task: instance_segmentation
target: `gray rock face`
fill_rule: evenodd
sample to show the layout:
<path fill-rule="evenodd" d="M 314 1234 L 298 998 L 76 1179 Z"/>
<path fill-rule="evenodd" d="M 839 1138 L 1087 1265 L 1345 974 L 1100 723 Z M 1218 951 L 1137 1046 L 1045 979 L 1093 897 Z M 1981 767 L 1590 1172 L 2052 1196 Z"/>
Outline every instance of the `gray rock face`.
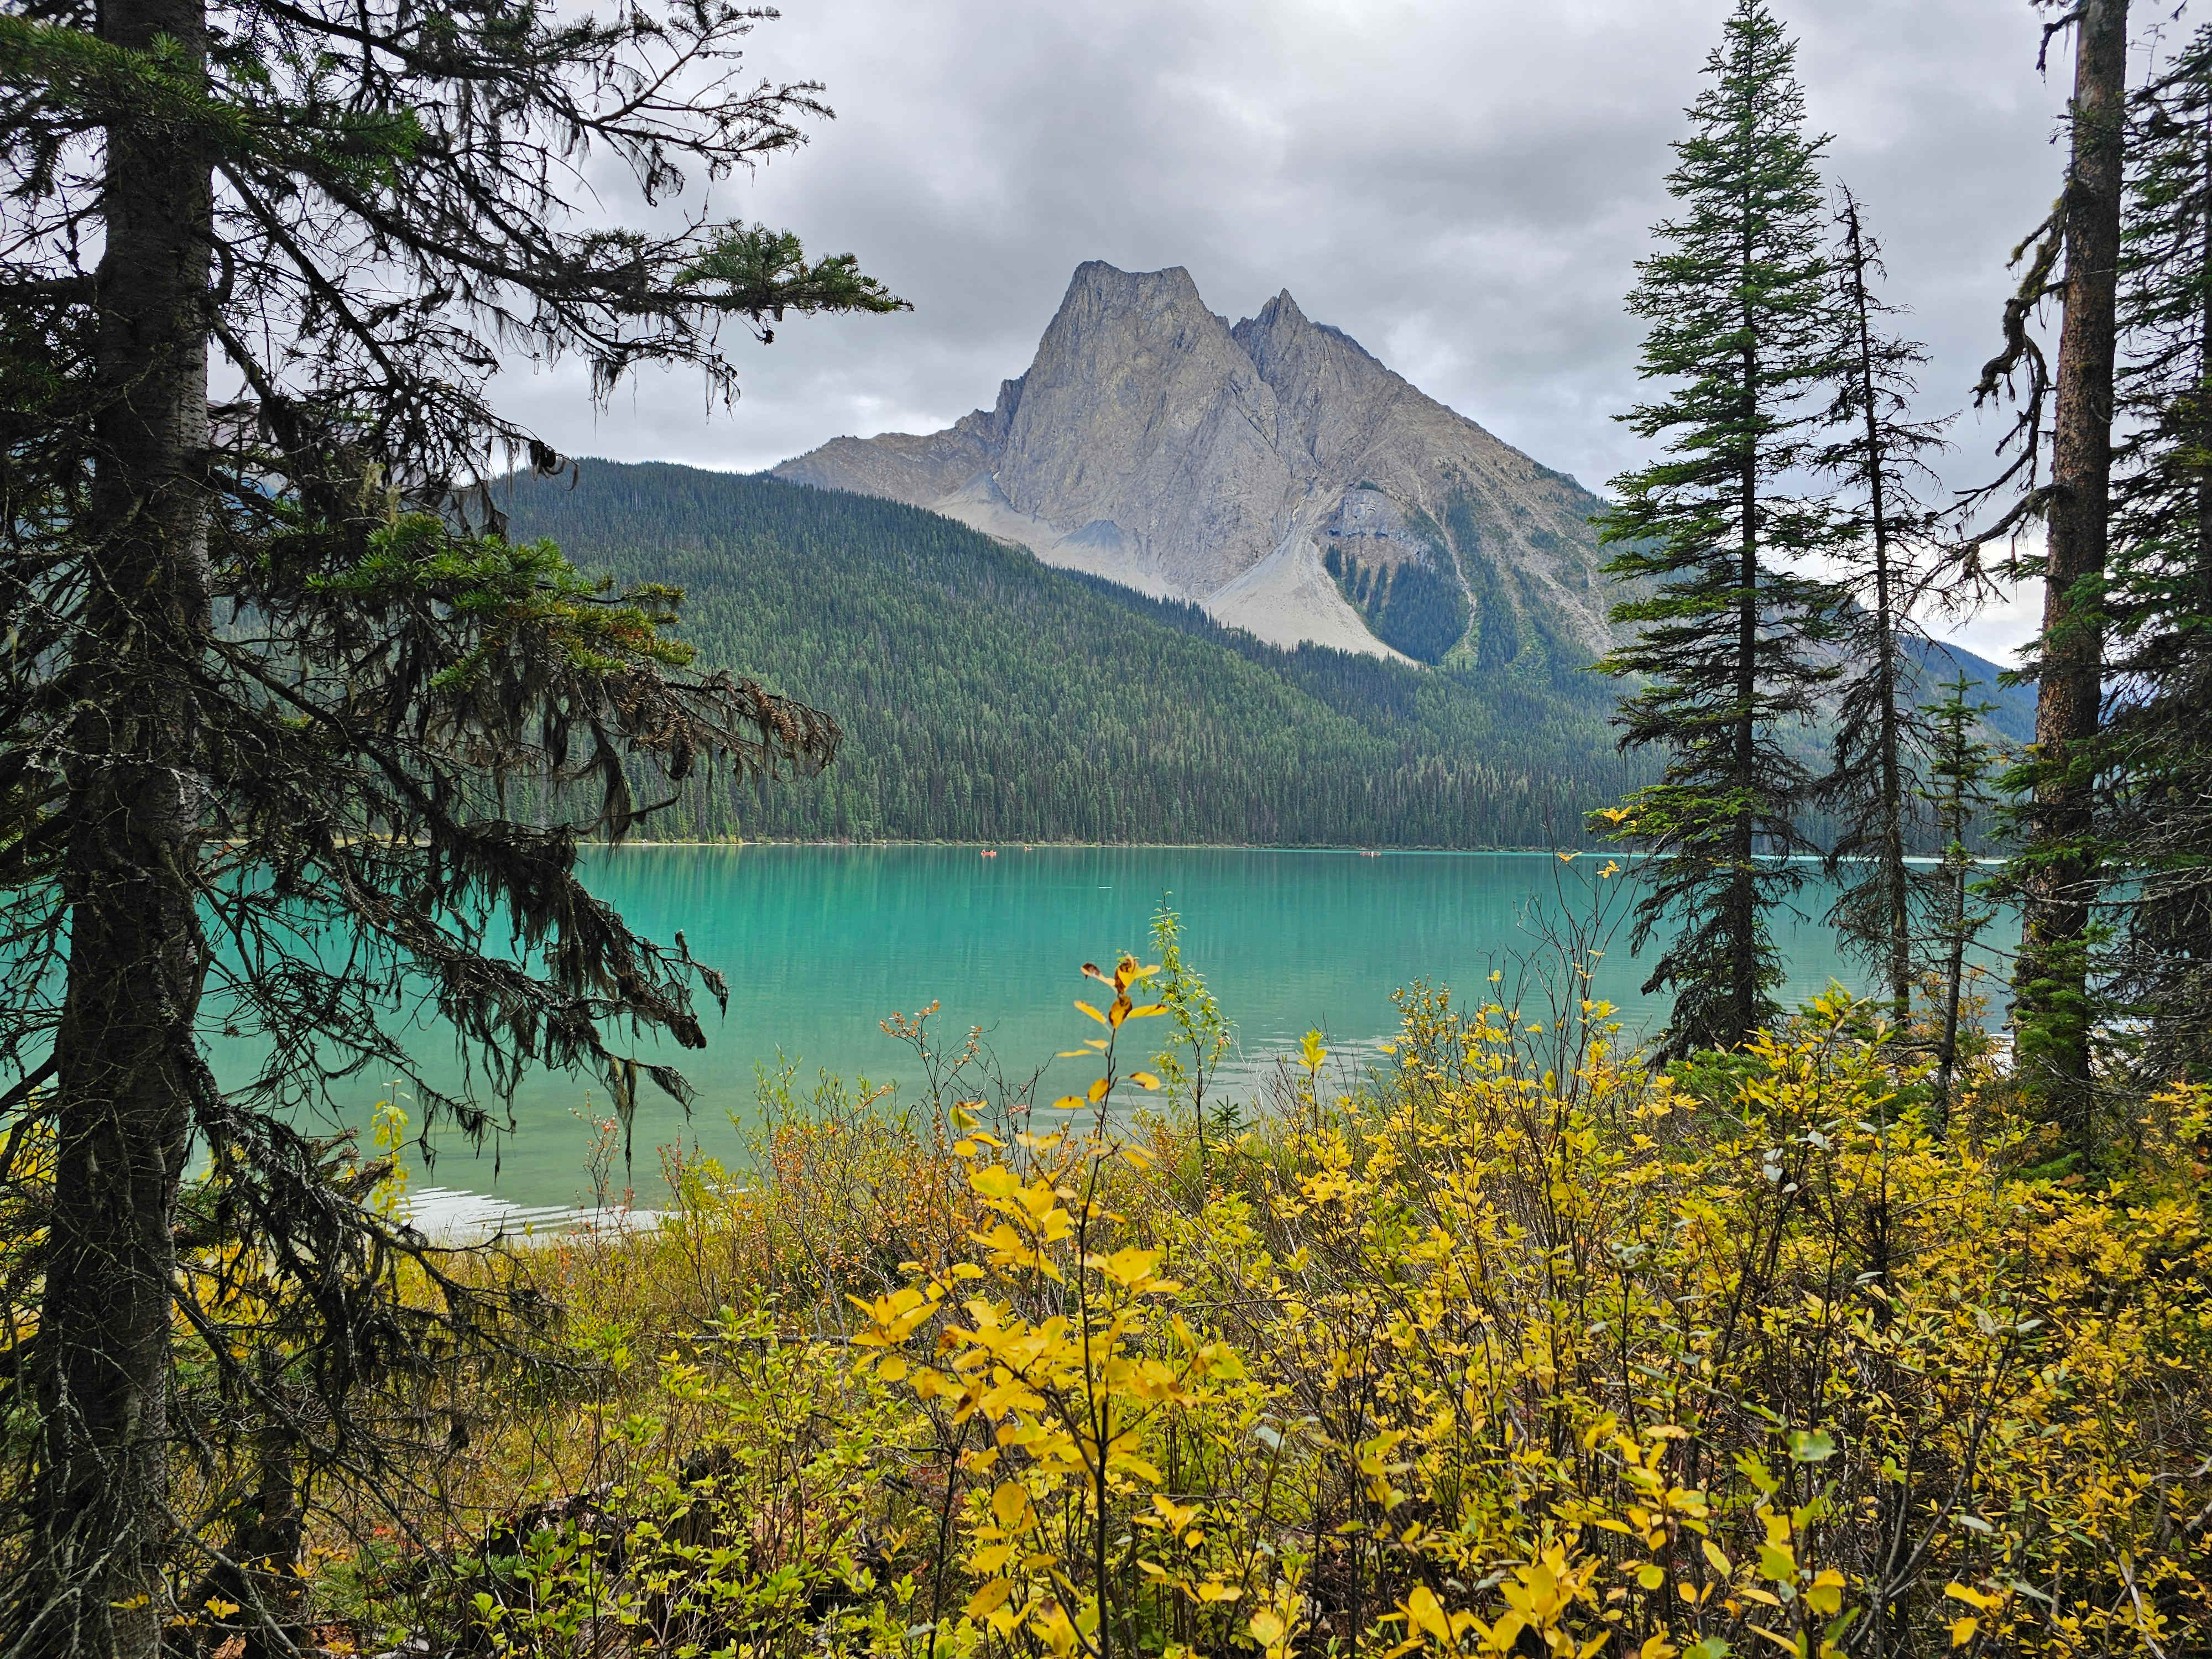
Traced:
<path fill-rule="evenodd" d="M 996 404 L 937 434 L 839 439 L 773 470 L 790 481 L 881 495 L 935 510 L 1029 547 L 1047 562 L 1091 571 L 1154 594 L 1200 601 L 1221 620 L 1284 646 L 1305 641 L 1382 654 L 1397 654 L 1374 635 L 1323 566 L 1328 548 L 1353 546 L 1364 564 L 1422 563 L 1462 587 L 1472 619 L 1461 649 L 1511 658 L 1524 643 L 1591 656 L 1612 642 L 1590 516 L 1602 505 L 1572 480 L 1543 467 L 1409 385 L 1340 331 L 1309 321 L 1286 290 L 1233 328 L 1207 308 L 1185 270 L 1130 273 L 1093 261 L 1079 266 L 1027 373 L 1002 386 Z"/>

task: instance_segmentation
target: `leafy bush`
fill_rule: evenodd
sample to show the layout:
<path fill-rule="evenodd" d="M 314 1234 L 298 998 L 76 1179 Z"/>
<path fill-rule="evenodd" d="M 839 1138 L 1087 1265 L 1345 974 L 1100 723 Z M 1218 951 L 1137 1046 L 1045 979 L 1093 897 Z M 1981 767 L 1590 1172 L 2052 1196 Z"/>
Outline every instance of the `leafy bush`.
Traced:
<path fill-rule="evenodd" d="M 2207 1651 L 2212 1279 L 2204 1193 L 2212 1096 L 2179 1089 L 2149 1103 L 2135 1169 L 2105 1188 L 2031 1178 L 2041 1144 L 2007 1120 L 1990 1079 L 1938 1135 L 1896 1042 L 1840 992 L 1684 1086 L 1620 1050 L 1602 1004 L 1533 1018 L 1415 988 L 1384 1065 L 1352 1076 L 1314 1038 L 1279 1067 L 1267 1111 L 1201 1152 L 1189 1066 L 1130 1060 L 1135 1031 L 1182 1028 L 1165 975 L 1124 957 L 1093 1007 L 1097 1082 L 1049 1107 L 962 1045 L 906 1115 L 831 1085 L 805 1097 L 774 1078 L 760 1164 L 744 1179 L 696 1170 L 658 1231 L 544 1252 L 533 1267 L 571 1305 L 576 1382 L 535 1395 L 449 1473 L 478 1522 L 447 1549 L 407 1556 L 409 1595 L 368 1591 L 363 1627 L 424 1633 L 436 1650 L 1054 1656 L 1502 1652 L 1711 1659 L 1727 1653 L 2166 1654 Z"/>

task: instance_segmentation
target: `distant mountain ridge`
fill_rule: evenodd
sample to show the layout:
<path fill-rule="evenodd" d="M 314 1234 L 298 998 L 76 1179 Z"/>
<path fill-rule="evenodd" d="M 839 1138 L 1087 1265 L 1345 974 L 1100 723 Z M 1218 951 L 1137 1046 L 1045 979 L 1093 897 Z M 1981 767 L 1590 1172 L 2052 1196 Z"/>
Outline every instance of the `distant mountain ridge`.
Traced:
<path fill-rule="evenodd" d="M 1523 660 L 1500 674 L 1450 663 L 1437 670 L 1309 646 L 1285 651 L 1218 624 L 1194 605 L 1053 567 L 946 517 L 880 498 L 665 465 L 585 459 L 571 479 L 514 477 L 499 492 L 516 537 L 552 538 L 586 569 L 686 590 L 680 632 L 706 665 L 737 670 L 832 714 L 847 733 L 841 756 L 819 778 L 756 778 L 735 789 L 696 787 L 647 823 L 647 836 L 1431 847 L 1522 847 L 1583 842 L 1584 813 L 1649 778 L 1648 764 L 1617 755 L 1606 720 L 1612 685 L 1579 669 Z M 669 796 L 665 779 L 640 771 L 641 798 Z"/>
<path fill-rule="evenodd" d="M 1604 503 L 1568 476 L 1547 469 L 1408 383 L 1340 331 L 1308 319 L 1287 290 L 1235 325 L 1210 310 L 1182 267 L 1133 274 L 1094 260 L 1079 267 L 1027 372 L 1001 386 L 996 403 L 935 434 L 839 439 L 774 468 L 776 477 L 921 506 L 1029 549 L 1047 562 L 1100 576 L 1152 596 L 1197 602 L 1218 620 L 1283 647 L 1310 642 L 1370 654 L 1504 664 L 1529 651 L 1580 667 L 1611 644 L 1602 557 L 1590 520 Z"/>
<path fill-rule="evenodd" d="M 660 464 L 586 459 L 569 479 L 515 476 L 499 492 L 517 537 L 552 538 L 585 568 L 687 590 L 679 635 L 699 649 L 701 666 L 733 669 L 832 713 L 848 733 L 844 751 L 823 775 L 695 789 L 648 823 L 648 836 L 1135 842 L 1469 848 L 1587 845 L 1583 816 L 1652 778 L 1655 757 L 1617 753 L 1613 684 L 1562 655 L 1525 651 L 1502 665 L 1462 649 L 1434 669 L 1310 646 L 1283 650 L 1221 625 L 1191 601 L 1146 597 L 1116 581 L 1056 568 L 951 519 L 882 498 Z M 2015 741 L 2032 728 L 2032 700 L 1990 687 L 1996 670 L 1969 654 L 1936 647 L 1929 665 L 1938 676 L 1962 668 L 2003 707 L 1990 724 Z M 666 797 L 665 780 L 641 770 L 641 798 Z"/>

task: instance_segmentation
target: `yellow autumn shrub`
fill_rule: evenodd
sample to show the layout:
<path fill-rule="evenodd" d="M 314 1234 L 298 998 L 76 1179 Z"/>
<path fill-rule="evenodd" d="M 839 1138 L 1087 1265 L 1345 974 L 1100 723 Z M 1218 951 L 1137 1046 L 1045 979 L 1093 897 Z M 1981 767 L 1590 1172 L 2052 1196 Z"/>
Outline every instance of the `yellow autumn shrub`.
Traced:
<path fill-rule="evenodd" d="M 691 1181 L 659 1232 L 545 1255 L 596 1382 L 513 1412 L 446 1472 L 478 1516 L 451 1595 L 413 1596 L 461 1623 L 430 1639 L 474 1650 L 896 1655 L 902 1659 L 1520 1656 L 2180 1655 L 2212 1651 L 2212 1263 L 2204 1199 L 2212 1097 L 2177 1089 L 2147 1105 L 2133 1164 L 2102 1185 L 2035 1178 L 2038 1147 L 1989 1086 L 1932 1133 L 1918 1072 L 1868 1007 L 1837 993 L 1727 1062 L 1658 1074 L 1618 1042 L 1608 1009 L 1576 998 L 1536 1019 L 1416 988 L 1382 1062 L 1355 1073 L 1310 1036 L 1245 1122 L 1194 1109 L 1190 1073 L 1144 1057 L 1184 1026 L 1163 973 L 1124 957 L 1079 1004 L 1096 1079 L 1049 1105 L 959 1065 L 904 1117 L 872 1120 L 848 1097 L 776 1118 L 747 1176 Z"/>
<path fill-rule="evenodd" d="M 1613 1048 L 1601 1006 L 1561 1073 L 1555 1033 L 1425 992 L 1410 998 L 1386 1075 L 1333 1103 L 1311 1094 L 1247 1139 L 1202 1194 L 1173 1194 L 1140 1168 L 1140 1136 L 1103 1119 L 1085 1134 L 969 1139 L 969 1184 L 994 1218 L 968 1261 L 933 1269 L 869 1306 L 873 1370 L 979 1427 L 957 1456 L 965 1614 L 1010 1646 L 1108 1659 L 1115 1650 L 1626 1652 L 1652 1659 L 1743 1652 L 2183 1653 L 2212 1647 L 2206 1531 L 2212 1434 L 2201 1096 L 2176 1092 L 2153 1112 L 2139 1175 L 2100 1192 L 2024 1179 L 2016 1139 L 1937 1139 L 1921 1121 L 1912 1074 L 1840 993 L 1753 1048 L 1720 1095 L 1689 1093 Z"/>

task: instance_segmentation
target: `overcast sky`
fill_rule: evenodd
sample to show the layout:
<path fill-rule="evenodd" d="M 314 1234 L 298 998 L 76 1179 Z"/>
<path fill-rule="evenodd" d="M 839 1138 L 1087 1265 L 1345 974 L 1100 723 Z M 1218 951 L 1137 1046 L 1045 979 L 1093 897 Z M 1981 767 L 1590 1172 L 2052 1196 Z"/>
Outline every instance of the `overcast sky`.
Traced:
<path fill-rule="evenodd" d="M 1635 397 L 1639 330 L 1620 305 L 1664 200 L 1662 179 L 1729 0 L 1128 0 L 1099 7 L 1029 0 L 790 0 L 753 39 L 749 66 L 771 77 L 820 79 L 837 113 L 804 149 L 719 191 L 717 212 L 796 230 L 815 252 L 850 251 L 915 307 L 906 315 L 791 322 L 768 348 L 735 342 L 746 390 L 735 409 L 707 408 L 695 380 L 651 375 L 594 411 L 580 380 L 561 370 L 511 375 L 503 400 L 566 452 L 752 471 L 842 434 L 933 429 L 993 399 L 999 382 L 1024 371 L 1077 263 L 1096 257 L 1131 270 L 1186 265 L 1212 307 L 1234 321 L 1288 287 L 1310 317 L 1340 326 L 1417 385 L 1540 460 L 1596 487 L 1642 458 L 1638 441 L 1611 418 Z M 1928 412 L 1959 409 L 1995 343 L 2008 249 L 2046 210 L 2059 178 L 2053 135 L 2068 66 L 2036 75 L 2037 15 L 2027 0 L 1777 0 L 1795 33 L 1814 128 L 1833 134 L 1827 171 L 1857 191 L 1887 251 L 1892 295 L 1934 354 L 1925 382 Z M 1984 469 L 1999 418 L 1966 414 L 1948 470 L 1962 483 Z M 2018 638 L 2018 617 L 1995 614 L 1965 635 L 1987 649 Z"/>

